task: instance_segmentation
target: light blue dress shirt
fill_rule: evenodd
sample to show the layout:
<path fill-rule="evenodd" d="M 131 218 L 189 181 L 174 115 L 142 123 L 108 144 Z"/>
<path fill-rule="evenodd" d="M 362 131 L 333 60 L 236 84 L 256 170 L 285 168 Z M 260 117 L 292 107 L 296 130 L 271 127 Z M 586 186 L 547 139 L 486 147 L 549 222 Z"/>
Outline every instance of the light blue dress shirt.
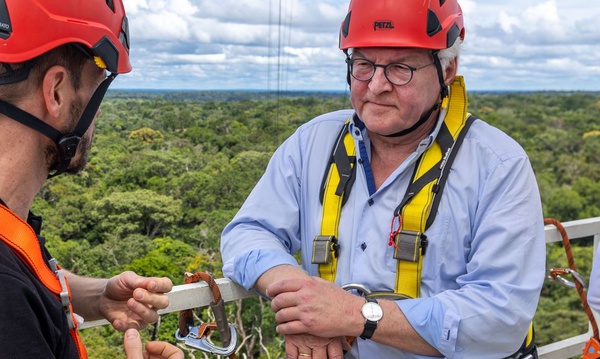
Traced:
<path fill-rule="evenodd" d="M 592 269 L 590 275 L 587 297 L 588 304 L 596 313 L 600 313 L 600 247 L 599 245 L 593 258 L 593 262 Z"/>
<path fill-rule="evenodd" d="M 508 135 L 478 119 L 469 130 L 451 168 L 435 221 L 426 232 L 429 243 L 423 263 L 421 297 L 396 302 L 414 329 L 447 358 L 503 358 L 513 353 L 520 347 L 536 309 L 545 273 L 545 245 L 543 219 L 539 192 L 531 165 L 523 149 Z M 299 265 L 292 255 L 301 250 L 302 267 L 311 275 L 318 276 L 317 265 L 311 264 L 311 252 L 314 237 L 319 234 L 322 216 L 319 195 L 323 177 L 335 139 L 345 121 L 354 116 L 354 111 L 342 110 L 320 116 L 301 126 L 274 154 L 265 173 L 233 220 L 223 231 L 221 246 L 225 275 L 250 290 L 262 273 L 275 266 L 284 264 Z M 336 284 L 361 283 L 373 291 L 394 291 L 396 261 L 388 241 L 393 212 L 402 199 L 419 155 L 429 147 L 439 130 L 440 122 L 430 136 L 424 139 L 413 154 L 376 190 L 370 168 L 370 141 L 362 123 L 355 116 L 349 127 L 357 145 L 358 167 L 351 195 L 343 208 L 339 228 L 340 248 Z M 346 358 L 426 358 L 368 340 L 357 339 Z"/>

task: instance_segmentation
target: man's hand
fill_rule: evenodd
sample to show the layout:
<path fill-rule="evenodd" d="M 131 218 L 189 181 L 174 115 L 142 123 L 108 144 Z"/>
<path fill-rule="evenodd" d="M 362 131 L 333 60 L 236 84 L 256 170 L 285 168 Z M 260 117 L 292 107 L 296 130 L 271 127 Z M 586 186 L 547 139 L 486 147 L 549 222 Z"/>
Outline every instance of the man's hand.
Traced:
<path fill-rule="evenodd" d="M 272 298 L 271 307 L 276 313 L 275 318 L 278 324 L 277 332 L 284 335 L 309 334 L 325 338 L 334 338 L 344 336 L 359 336 L 364 326 L 364 318 L 360 313 L 360 309 L 365 300 L 344 290 L 332 283 L 317 277 L 309 277 L 305 279 L 299 279 L 283 280 L 269 285 L 266 290 L 266 294 Z"/>
<path fill-rule="evenodd" d="M 136 329 L 130 329 L 126 331 L 124 338 L 124 347 L 127 359 L 183 359 L 185 354 L 178 348 L 169 343 L 157 341 L 153 342 L 146 342 L 146 350 L 144 351 L 140 336 Z"/>
<path fill-rule="evenodd" d="M 310 358 L 315 359 L 343 359 L 343 349 L 349 350 L 350 347 L 345 338 L 334 338 L 330 339 L 318 337 L 307 334 L 303 334 L 299 335 L 285 335 L 286 349 L 286 359 L 306 359 Z"/>
<path fill-rule="evenodd" d="M 171 290 L 173 285 L 170 279 L 166 278 L 142 277 L 130 271 L 126 271 L 109 279 L 101 296 L 99 303 L 99 310 L 103 317 L 107 319 L 113 326 L 117 330 L 123 332 L 130 328 L 139 329 L 144 328 L 150 323 L 155 323 L 158 318 L 157 310 L 168 307 L 168 297 L 164 294 Z"/>

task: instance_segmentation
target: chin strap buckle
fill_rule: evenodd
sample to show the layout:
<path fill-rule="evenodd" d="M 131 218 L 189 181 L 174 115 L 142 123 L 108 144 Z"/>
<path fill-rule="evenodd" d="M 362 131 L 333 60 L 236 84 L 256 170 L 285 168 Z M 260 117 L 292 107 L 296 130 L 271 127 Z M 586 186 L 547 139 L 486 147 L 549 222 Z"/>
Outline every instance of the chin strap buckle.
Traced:
<path fill-rule="evenodd" d="M 56 259 L 52 258 L 48 262 L 51 269 L 56 275 L 58 279 L 61 286 L 61 291 L 59 294 L 60 300 L 67 319 L 68 324 L 70 329 L 76 328 L 74 317 L 74 313 L 72 312 L 72 308 L 69 296 L 69 290 L 65 276 L 63 271 L 58 265 Z"/>

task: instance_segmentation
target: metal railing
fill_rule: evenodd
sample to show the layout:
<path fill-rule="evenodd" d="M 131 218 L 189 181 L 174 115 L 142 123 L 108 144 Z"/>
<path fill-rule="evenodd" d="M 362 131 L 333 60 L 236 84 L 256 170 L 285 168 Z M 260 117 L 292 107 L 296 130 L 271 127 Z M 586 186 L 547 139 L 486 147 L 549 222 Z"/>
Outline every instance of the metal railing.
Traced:
<path fill-rule="evenodd" d="M 161 310 L 158 314 L 165 314 L 193 308 L 208 307 L 213 298 L 211 290 L 205 282 L 200 282 L 175 286 L 172 291 L 168 293 L 170 304 L 168 308 Z M 537 348 L 541 359 L 564 359 L 581 355 L 584 344 L 592 336 L 591 325 L 588 332 Z M 598 244 L 600 237 L 600 217 L 585 219 L 562 223 L 571 241 L 594 236 L 594 249 Z M 220 278 L 216 280 L 225 302 L 252 297 L 258 294 L 247 290 L 226 278 Z M 545 226 L 546 243 L 562 242 L 562 237 L 553 225 Z M 109 324 L 106 320 L 84 322 L 79 328 L 82 329 Z"/>

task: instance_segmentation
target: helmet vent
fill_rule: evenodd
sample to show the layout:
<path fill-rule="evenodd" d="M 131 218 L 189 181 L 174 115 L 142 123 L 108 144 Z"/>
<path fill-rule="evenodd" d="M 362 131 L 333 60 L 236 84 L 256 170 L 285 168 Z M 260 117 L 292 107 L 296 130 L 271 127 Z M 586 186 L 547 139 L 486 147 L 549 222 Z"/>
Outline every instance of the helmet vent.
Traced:
<path fill-rule="evenodd" d="M 129 31 L 128 18 L 125 16 L 122 21 L 122 25 L 121 30 L 119 37 L 120 42 L 122 43 L 128 53 L 129 53 L 130 48 Z"/>
<path fill-rule="evenodd" d="M 450 48 L 455 42 L 457 38 L 461 35 L 461 31 L 457 24 L 455 22 L 452 27 L 448 30 L 447 35 L 447 48 Z"/>
<path fill-rule="evenodd" d="M 443 29 L 440 22 L 435 12 L 430 9 L 429 9 L 428 13 L 427 24 L 427 36 L 432 37 Z"/>
<path fill-rule="evenodd" d="M 349 26 L 351 15 L 351 11 L 350 11 L 344 20 L 342 28 L 342 35 L 345 37 L 347 37 L 349 33 Z"/>
<path fill-rule="evenodd" d="M 115 0 L 106 0 L 106 2 L 107 6 L 111 9 L 113 13 L 115 12 L 114 1 Z"/>
<path fill-rule="evenodd" d="M 440 6 L 441 8 L 444 4 L 446 0 L 440 0 Z"/>
<path fill-rule="evenodd" d="M 0 0 L 0 38 L 6 40 L 10 36 L 12 32 L 12 28 L 8 11 L 5 0 Z"/>

